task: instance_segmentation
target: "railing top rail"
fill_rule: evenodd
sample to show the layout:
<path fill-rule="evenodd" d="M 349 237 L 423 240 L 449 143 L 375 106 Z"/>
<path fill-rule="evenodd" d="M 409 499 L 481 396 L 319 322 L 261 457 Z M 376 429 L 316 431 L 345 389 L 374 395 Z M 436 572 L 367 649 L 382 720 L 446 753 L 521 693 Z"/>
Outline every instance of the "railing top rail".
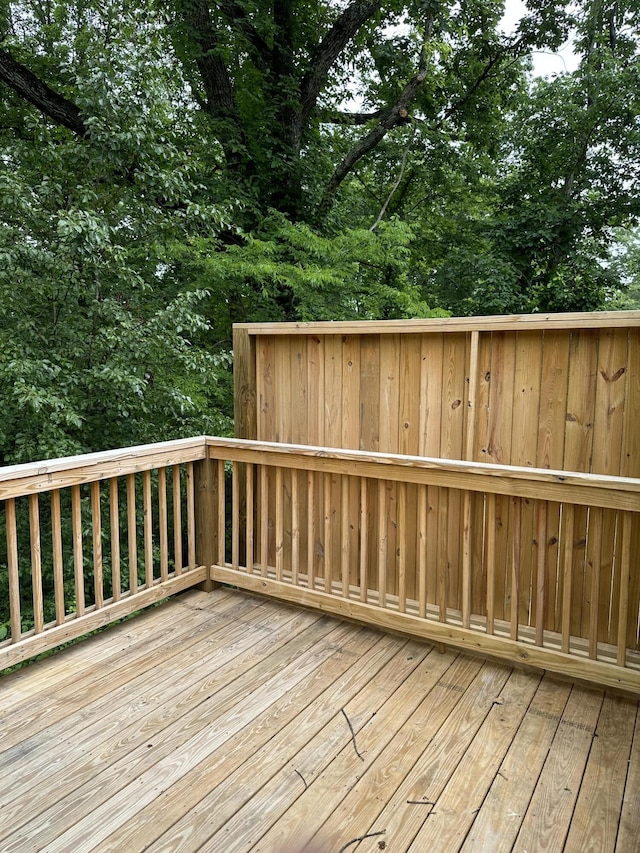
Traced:
<path fill-rule="evenodd" d="M 558 313 L 519 315 L 500 315 L 476 317 L 454 317 L 400 320 L 380 320 L 268 323 L 246 323 L 234 324 L 234 328 L 246 330 L 249 335 L 293 335 L 372 334 L 445 333 L 506 331 L 539 329 L 550 330 L 640 327 L 640 311 L 609 311 L 605 312 Z"/>
<path fill-rule="evenodd" d="M 129 447 L 107 451 L 10 466 L 0 468 L 0 499 L 4 499 L 37 493 L 98 480 L 125 475 L 164 466 L 207 458 L 206 437 L 197 437 Z"/>
<path fill-rule="evenodd" d="M 640 479 L 604 475 L 405 455 L 258 441 L 207 437 L 206 441 L 210 456 L 242 462 L 251 462 L 358 476 L 366 476 L 485 492 L 606 507 L 640 512 Z"/>
<path fill-rule="evenodd" d="M 0 499 L 17 497 L 181 463 L 212 457 L 241 462 L 251 462 L 335 473 L 397 480 L 470 490 L 636 511 L 640 511 L 640 479 L 575 472 L 355 450 L 204 436 L 12 466 L 0 468 Z"/>

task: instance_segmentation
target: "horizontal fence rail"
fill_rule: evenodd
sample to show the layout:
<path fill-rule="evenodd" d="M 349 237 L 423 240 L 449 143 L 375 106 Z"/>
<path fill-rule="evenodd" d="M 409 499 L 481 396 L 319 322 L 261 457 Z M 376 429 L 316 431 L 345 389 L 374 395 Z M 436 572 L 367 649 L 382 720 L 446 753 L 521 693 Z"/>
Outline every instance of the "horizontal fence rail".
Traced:
<path fill-rule="evenodd" d="M 608 685 L 640 692 L 640 570 L 637 557 L 640 534 L 640 480 L 568 472 L 237 440 L 207 439 L 209 470 L 207 477 L 218 522 L 210 527 L 211 576 L 214 580 L 261 592 L 384 627 Z"/>
<path fill-rule="evenodd" d="M 169 595 L 208 579 L 207 568 L 196 560 L 195 498 L 198 467 L 206 452 L 204 438 L 173 442 L 0 469 L 0 670 L 125 616 Z"/>

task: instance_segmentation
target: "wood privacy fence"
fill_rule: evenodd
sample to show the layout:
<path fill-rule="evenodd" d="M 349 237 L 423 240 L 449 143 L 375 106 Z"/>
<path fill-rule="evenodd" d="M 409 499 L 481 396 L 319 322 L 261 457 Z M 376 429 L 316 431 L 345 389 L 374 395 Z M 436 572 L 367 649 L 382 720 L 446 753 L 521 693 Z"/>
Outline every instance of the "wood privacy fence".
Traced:
<path fill-rule="evenodd" d="M 632 493 L 640 488 L 640 312 L 349 323 L 237 325 L 234 329 L 236 392 L 236 434 L 241 438 L 469 462 L 529 469 L 536 478 L 540 469 L 593 475 L 626 478 Z M 623 507 L 555 498 L 552 487 L 535 493 L 455 489 L 429 482 L 423 491 L 412 481 L 402 485 L 374 478 L 358 486 L 334 476 L 314 476 L 313 503 L 302 504 L 299 513 L 313 513 L 312 525 L 302 523 L 297 537 L 311 574 L 323 574 L 323 560 L 339 566 L 349 539 L 350 579 L 366 569 L 368 589 L 379 597 L 404 595 L 420 608 L 460 614 L 464 625 L 472 619 L 504 621 L 513 632 L 555 633 L 566 650 L 569 636 L 587 642 L 591 658 L 597 655 L 593 643 L 618 644 L 624 631 L 628 649 L 640 649 L 640 528 L 637 515 L 627 516 Z M 270 532 L 268 563 L 275 566 L 277 554 L 277 508 L 274 502 L 265 521 Z M 285 507 L 299 499 L 300 487 L 284 476 Z M 342 531 L 328 543 L 322 533 L 329 512 Z M 292 540 L 293 512 L 284 508 L 284 549 Z M 277 494 L 276 473 L 265 487 Z M 621 618 L 619 594 L 626 600 Z"/>

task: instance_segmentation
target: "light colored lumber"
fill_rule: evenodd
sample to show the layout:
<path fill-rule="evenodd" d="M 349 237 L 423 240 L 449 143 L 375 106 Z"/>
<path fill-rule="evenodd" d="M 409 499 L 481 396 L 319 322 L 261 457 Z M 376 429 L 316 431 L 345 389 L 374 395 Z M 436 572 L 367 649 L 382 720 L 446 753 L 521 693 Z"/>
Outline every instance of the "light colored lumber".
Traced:
<path fill-rule="evenodd" d="M 419 759 L 389 799 L 371 827 L 370 831 L 386 829 L 385 838 L 389 849 L 408 850 L 418 831 L 429 818 L 431 805 L 417 806 L 418 802 L 437 803 L 438 799 L 498 698 L 509 676 L 509 671 L 501 666 L 485 664 L 465 691 L 460 694 L 455 714 L 450 715 L 428 743 Z M 375 838 L 362 843 L 362 850 L 371 853 L 378 850 Z"/>
<path fill-rule="evenodd" d="M 561 328 L 621 328 L 640 325 L 640 311 L 601 311 L 603 312 L 546 313 L 523 315 L 498 315 L 456 318 L 421 319 L 350 321 L 271 323 L 244 323 L 234 324 L 234 329 L 246 330 L 249 335 L 275 335 L 312 334 L 317 335 L 382 334 L 463 332 L 480 331 Z"/>
<path fill-rule="evenodd" d="M 139 446 L 110 451 L 4 467 L 0 468 L 0 499 L 52 490 L 135 473 L 160 467 L 206 458 L 206 437 L 199 437 Z"/>
<path fill-rule="evenodd" d="M 248 572 L 253 573 L 254 569 L 255 551 L 255 542 L 254 535 L 255 531 L 254 520 L 255 516 L 254 477 L 254 466 L 250 463 L 246 465 L 246 521 L 245 538 L 246 550 L 245 563 Z"/>
<path fill-rule="evenodd" d="M 62 538 L 62 522 L 59 490 L 54 490 L 51 495 L 52 552 L 55 613 L 56 624 L 62 624 L 65 619 L 64 582 L 63 567 Z"/>
<path fill-rule="evenodd" d="M 640 512 L 640 480 L 591 474 L 452 460 L 441 458 L 416 457 L 330 448 L 309 447 L 268 442 L 244 442 L 232 439 L 207 438 L 210 457 L 222 456 L 230 460 L 310 470 L 328 473 L 383 478 L 393 482 L 422 483 L 449 488 L 509 495 L 560 502 L 564 501 Z"/>
<path fill-rule="evenodd" d="M 14 643 L 20 640 L 22 634 L 21 619 L 20 587 L 18 556 L 17 530 L 15 500 L 11 498 L 5 502 L 6 533 L 7 545 L 7 558 L 11 639 Z"/>
<path fill-rule="evenodd" d="M 29 498 L 29 517 L 30 539 L 32 594 L 35 633 L 40 635 L 44 630 L 44 622 L 42 578 L 42 565 L 41 542 L 39 509 L 38 494 L 31 494 Z"/>
<path fill-rule="evenodd" d="M 182 510 L 181 487 L 181 470 L 179 465 L 174 465 L 172 469 L 173 475 L 172 480 L 173 490 L 173 498 L 172 505 L 174 532 L 174 553 L 175 571 L 176 575 L 182 574 L 183 568 L 182 545 Z"/>
<path fill-rule="evenodd" d="M 111 560 L 112 588 L 112 594 L 114 601 L 119 601 L 121 594 L 121 565 L 120 542 L 119 506 L 118 487 L 118 480 L 114 478 L 109 480 L 110 520 L 110 538 Z"/>
<path fill-rule="evenodd" d="M 292 586 L 285 582 L 280 583 L 267 577 L 251 577 L 220 566 L 213 566 L 211 574 L 216 581 L 267 594 L 282 600 L 320 609 L 325 612 L 364 622 L 388 630 L 399 631 L 433 642 L 447 644 L 463 650 L 477 651 L 508 662 L 534 666 L 571 677 L 640 694 L 640 670 L 621 667 L 603 660 L 593 661 L 574 654 L 565 654 L 551 647 L 538 647 L 522 640 L 515 641 L 505 636 L 489 635 L 482 631 L 466 629 L 451 622 L 439 622 L 432 619 L 423 619 L 412 613 L 403 614 L 352 598 L 346 599 L 318 590 Z"/>
<path fill-rule="evenodd" d="M 617 841 L 619 851 L 632 850 L 640 837 L 640 810 L 638 806 L 638 792 L 640 788 L 640 712 L 637 712 L 632 747 L 630 756 L 619 825 Z"/>
<path fill-rule="evenodd" d="M 257 397 L 256 374 L 256 352 L 255 339 L 249 335 L 247 330 L 238 326 L 233 327 L 233 362 L 234 384 L 234 427 L 236 436 L 243 438 L 257 439 Z"/>
<path fill-rule="evenodd" d="M 514 670 L 498 696 L 479 730 L 443 790 L 437 797 L 431 794 L 431 785 L 426 798 L 434 800 L 435 804 L 409 848 L 413 853 L 440 848 L 444 850 L 458 850 L 472 826 L 504 758 L 520 725 L 539 684 L 539 677 Z"/>
<path fill-rule="evenodd" d="M 340 478 L 340 499 L 341 548 L 340 571 L 341 577 L 342 593 L 344 597 L 348 597 L 349 593 L 350 567 L 350 549 L 349 526 L 349 478 L 345 476 Z"/>
<path fill-rule="evenodd" d="M 283 574 L 284 546 L 284 535 L 283 482 L 283 472 L 282 468 L 276 468 L 275 491 L 275 509 L 276 513 L 275 522 L 275 550 L 276 580 L 281 581 Z"/>
<path fill-rule="evenodd" d="M 206 701 L 201 701 L 188 718 L 182 715 L 155 737 L 156 755 L 147 748 L 148 737 L 137 746 L 137 777 L 130 781 L 118 771 L 118 764 L 112 764 L 101 776 L 99 789 L 88 790 L 84 787 L 75 791 L 69 802 L 60 801 L 24 828 L 33 839 L 52 853 L 82 846 L 89 849 L 103 840 L 161 792 L 194 768 L 231 734 L 235 733 L 298 683 L 332 653 L 331 644 L 323 645 L 315 642 L 324 634 L 334 630 L 338 644 L 345 631 L 344 627 L 316 622 L 296 641 L 287 642 L 278 652 L 268 655 L 262 668 L 251 668 L 233 681 L 225 681 L 221 689 L 213 690 L 210 679 Z M 65 830 L 52 839 L 50 825 L 51 817 L 62 813 Z M 240 709 L 237 703 L 238 687 L 248 692 L 247 684 L 252 684 L 251 700 Z M 207 729 L 215 719 L 214 735 L 197 737 L 197 732 Z M 262 657 L 268 644 L 269 638 L 262 641 Z M 128 755 L 126 763 L 132 762 Z"/>
<path fill-rule="evenodd" d="M 511 853 L 517 835 L 564 710 L 570 691 L 570 685 L 557 683 L 544 677 L 494 778 L 490 789 L 478 809 L 477 814 L 459 853 L 475 853 L 486 850 L 492 853 Z"/>
<path fill-rule="evenodd" d="M 514 849 L 560 851 L 565 849 L 565 843 L 570 821 L 576 802 L 584 770 L 589 754 L 602 703 L 602 694 L 579 688 L 574 688 L 565 709 L 525 816 L 514 844 Z"/>
<path fill-rule="evenodd" d="M 494 630 L 496 595 L 496 502 L 495 495 L 489 494 L 486 499 L 486 556 L 487 590 L 486 611 L 487 615 L 486 630 L 488 634 L 493 634 Z"/>
<path fill-rule="evenodd" d="M 189 682 L 190 671 L 203 660 L 203 653 L 220 630 L 226 641 L 230 630 L 236 630 L 236 621 L 262 605 L 257 597 L 236 597 L 235 603 L 229 597 L 219 599 L 215 612 L 201 605 L 198 609 L 174 599 L 137 617 L 127 625 L 126 638 L 116 630 L 102 633 L 57 655 L 38 662 L 33 669 L 33 685 L 12 677 L 6 686 L 7 707 L 23 706 L 20 720 L 8 719 L 3 727 L 2 758 L 5 768 L 20 772 L 20 781 L 0 793 L 1 818 L 6 826 L 7 804 L 15 800 L 21 790 L 26 795 L 33 786 L 45 782 L 55 770 L 60 784 L 64 783 L 62 768 L 77 760 L 88 743 L 105 742 L 124 727 L 126 715 L 136 717 L 139 709 L 127 709 L 138 696 L 167 696 Z M 25 750 L 33 757 L 28 767 L 20 767 Z M 101 665 L 98 669 L 94 664 L 98 657 Z M 80 645 L 82 654 L 74 654 Z"/>
<path fill-rule="evenodd" d="M 330 734 L 344 743 L 346 723 L 342 716 L 335 722 L 337 708 L 344 707 L 353 710 L 352 702 L 356 701 L 359 693 L 382 672 L 386 672 L 390 661 L 395 661 L 404 645 L 401 640 L 385 637 L 370 650 L 354 660 L 353 665 L 337 682 L 325 689 L 304 712 L 290 722 L 270 740 L 261 736 L 260 747 L 247 755 L 241 744 L 237 751 L 225 750 L 224 756 L 204 768 L 205 781 L 208 791 L 177 823 L 171 825 L 157 842 L 149 847 L 150 851 L 172 848 L 187 851 L 205 843 L 249 798 L 252 794 L 273 777 L 275 767 L 282 766 L 290 756 L 297 754 L 311 739 L 331 726 Z M 189 803 L 199 786 L 196 782 L 201 776 L 195 773 L 185 778 L 175 793 L 184 791 Z M 156 828 L 150 825 L 140 839 L 147 845 L 149 837 L 156 837 Z M 301 777 L 289 770 L 286 777 L 293 776 L 300 790 L 304 787 Z M 173 802 L 172 790 L 168 790 L 166 800 Z M 242 784 L 249 774 L 250 780 L 248 787 Z M 289 693 L 296 700 L 297 687 Z M 267 726 L 271 718 L 267 716 Z"/>
<path fill-rule="evenodd" d="M 623 513 L 622 518 L 622 539 L 620 551 L 620 574 L 621 580 L 619 598 L 618 633 L 617 644 L 618 648 L 617 655 L 617 664 L 623 667 L 626 663 L 626 648 L 629 617 L 629 592 L 631 569 L 631 531 L 632 519 L 629 513 Z"/>
<path fill-rule="evenodd" d="M 260 524 L 260 562 L 261 574 L 266 577 L 268 562 L 268 543 L 269 527 L 268 523 L 269 501 L 268 473 L 265 465 L 259 466 L 260 486 L 260 491 L 259 504 L 260 510 L 259 514 Z"/>
<path fill-rule="evenodd" d="M 160 561 L 160 577 L 162 581 L 168 580 L 168 566 L 169 562 L 168 543 L 168 519 L 167 496 L 166 469 L 165 467 L 158 469 L 158 513 L 159 535 Z"/>
<path fill-rule="evenodd" d="M 293 789 L 280 794 L 281 806 L 274 808 L 272 791 L 260 791 L 246 806 L 258 816 L 268 811 L 266 823 L 272 821 L 283 807 L 288 806 L 278 821 L 273 824 L 268 832 L 260 836 L 264 829 L 250 818 L 251 830 L 248 838 L 243 837 L 242 846 L 238 845 L 231 849 L 242 850 L 247 843 L 257 843 L 266 850 L 285 850 L 293 843 L 302 846 L 311 840 L 318 825 L 324 822 L 361 778 L 369 773 L 373 764 L 392 743 L 399 729 L 410 724 L 424 696 L 434 688 L 453 662 L 453 655 L 439 656 L 433 651 L 426 660 L 427 665 L 415 667 L 389 697 L 361 727 L 357 727 L 356 745 L 362 759 L 354 761 L 355 750 L 352 741 L 347 740 L 338 754 L 321 769 L 316 765 L 305 790 L 299 794 Z M 324 752 L 322 734 L 308 744 L 302 755 L 298 755 L 287 767 L 296 766 L 304 761 L 305 753 Z M 259 808 L 262 801 L 268 805 L 266 809 Z M 350 721 L 352 715 L 345 709 Z"/>
<path fill-rule="evenodd" d="M 369 521 L 367 500 L 368 490 L 367 481 L 363 476 L 359 480 L 360 512 L 360 546 L 359 577 L 360 597 L 361 601 L 366 602 L 368 594 L 367 569 L 368 541 Z"/>
<path fill-rule="evenodd" d="M 96 608 L 100 609 L 103 605 L 104 601 L 103 574 L 102 533 L 100 498 L 100 485 L 97 481 L 90 484 L 91 508 L 92 531 L 93 569 L 94 591 L 94 599 Z"/>
<path fill-rule="evenodd" d="M 332 720 L 295 755 L 291 757 L 281 772 L 264 785 L 256 786 L 251 765 L 246 767 L 244 775 L 237 780 L 238 787 L 254 795 L 206 842 L 210 849 L 224 849 L 229 853 L 256 848 L 266 829 L 303 793 L 294 768 L 313 786 L 316 777 L 342 753 L 348 759 L 347 766 L 353 775 L 367 764 L 354 755 L 352 729 L 357 742 L 361 734 L 364 739 L 367 732 L 384 731 L 388 716 L 384 708 L 398 707 L 392 700 L 398 690 L 403 691 L 404 682 L 430 650 L 411 643 L 385 667 L 384 673 L 364 687 L 352 701 L 343 706 L 344 713 L 336 708 Z M 273 845 L 265 839 L 265 849 L 283 849 L 280 836 Z M 285 819 L 282 830 L 289 835 L 290 830 Z M 193 841 L 185 849 L 194 850 Z"/>
<path fill-rule="evenodd" d="M 355 783 L 320 827 L 316 827 L 311 844 L 321 850 L 337 850 L 349 839 L 359 837 L 376 824 L 377 818 L 389 799 L 401 785 L 420 760 L 427 744 L 434 737 L 450 715 L 455 714 L 461 698 L 473 681 L 482 665 L 480 660 L 461 656 L 454 661 L 446 654 L 430 660 L 442 674 L 435 684 L 424 696 L 419 705 L 399 729 L 392 740 L 376 758 L 367 772 Z M 431 807 L 415 802 L 415 808 L 429 809 Z"/>
<path fill-rule="evenodd" d="M 619 821 L 633 738 L 638 703 L 618 697 L 606 696 L 603 704 L 585 771 L 581 783 L 577 802 L 572 817 L 566 844 L 566 850 L 593 851 L 599 853 L 615 853 Z"/>
<path fill-rule="evenodd" d="M 129 594 L 135 594 L 138 589 L 137 562 L 137 523 L 135 474 L 128 474 L 126 480 L 127 504 L 127 533 L 129 573 Z"/>
<path fill-rule="evenodd" d="M 309 738 L 322 729 L 333 716 L 337 702 L 346 702 L 359 691 L 385 659 L 391 658 L 398 641 L 392 645 L 387 637 L 382 641 L 374 635 L 365 632 L 349 636 L 348 649 L 343 646 L 335 650 L 331 656 L 252 721 L 232 735 L 193 769 L 136 814 L 136 820 L 122 826 L 98 850 L 117 846 L 121 849 L 138 850 L 158 840 L 158 845 L 174 845 L 181 850 L 183 844 L 195 843 L 202 836 L 206 838 L 208 819 L 214 814 L 219 821 L 222 813 L 234 809 L 233 796 L 235 777 L 240 775 L 244 764 L 251 764 L 253 785 L 267 780 L 273 761 L 286 752 L 300 748 Z M 303 718 L 309 724 L 301 726 L 299 721 Z M 210 807 L 215 800 L 218 807 Z"/>
<path fill-rule="evenodd" d="M 205 580 L 207 573 L 205 567 L 198 567 L 178 578 L 174 578 L 165 583 L 157 583 L 153 586 L 136 594 L 123 596 L 120 601 L 105 605 L 101 610 L 93 610 L 82 615 L 78 614 L 76 618 L 68 619 L 64 624 L 48 628 L 46 632 L 28 637 L 10 645 L 0 645 L 0 670 L 13 665 L 92 631 L 122 617 Z"/>
<path fill-rule="evenodd" d="M 562 535 L 564 543 L 564 563 L 562 629 L 562 651 L 568 654 L 570 646 L 571 624 L 573 610 L 572 606 L 573 596 L 573 564 L 574 530 L 575 513 L 573 505 L 567 504 L 563 506 L 563 530 Z"/>
<path fill-rule="evenodd" d="M 196 530 L 195 507 L 195 486 L 194 463 L 189 461 L 186 465 L 186 501 L 187 517 L 186 521 L 187 527 L 188 565 L 189 569 L 193 569 L 197 562 L 196 553 Z"/>

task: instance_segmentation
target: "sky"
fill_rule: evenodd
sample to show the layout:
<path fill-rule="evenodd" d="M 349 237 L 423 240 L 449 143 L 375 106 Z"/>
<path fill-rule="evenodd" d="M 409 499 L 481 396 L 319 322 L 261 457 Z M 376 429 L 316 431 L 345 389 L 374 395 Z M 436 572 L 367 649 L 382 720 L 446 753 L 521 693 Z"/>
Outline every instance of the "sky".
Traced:
<path fill-rule="evenodd" d="M 532 55 L 534 75 L 546 77 L 575 70 L 578 63 L 569 43 L 565 43 L 556 53 L 537 51 Z M 505 7 L 505 12 L 502 22 L 502 26 L 505 32 L 512 32 L 525 11 L 525 3 L 521 0 L 506 0 Z"/>

